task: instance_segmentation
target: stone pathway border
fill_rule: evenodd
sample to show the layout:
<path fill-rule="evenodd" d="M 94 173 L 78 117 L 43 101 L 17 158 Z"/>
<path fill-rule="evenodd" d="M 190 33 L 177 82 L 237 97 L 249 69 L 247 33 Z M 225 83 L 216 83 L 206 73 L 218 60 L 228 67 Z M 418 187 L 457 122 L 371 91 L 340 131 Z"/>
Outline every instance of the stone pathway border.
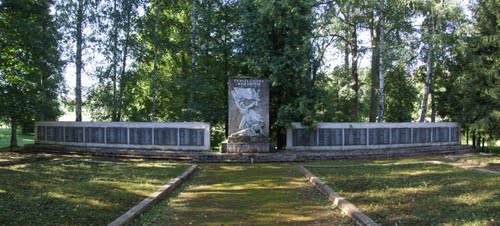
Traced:
<path fill-rule="evenodd" d="M 301 172 L 308 180 L 311 183 L 322 193 L 327 196 L 330 201 L 336 206 L 340 209 L 348 216 L 354 220 L 359 225 L 374 226 L 379 225 L 366 215 L 357 209 L 357 207 L 350 203 L 317 177 L 314 175 L 307 169 L 303 166 L 300 166 L 299 169 Z"/>
<path fill-rule="evenodd" d="M 166 184 L 160 189 L 146 198 L 138 204 L 119 217 L 107 226 L 119 226 L 124 225 L 131 222 L 135 217 L 144 212 L 148 210 L 152 207 L 159 201 L 190 177 L 198 167 L 197 165 L 193 165 L 182 174 Z"/>

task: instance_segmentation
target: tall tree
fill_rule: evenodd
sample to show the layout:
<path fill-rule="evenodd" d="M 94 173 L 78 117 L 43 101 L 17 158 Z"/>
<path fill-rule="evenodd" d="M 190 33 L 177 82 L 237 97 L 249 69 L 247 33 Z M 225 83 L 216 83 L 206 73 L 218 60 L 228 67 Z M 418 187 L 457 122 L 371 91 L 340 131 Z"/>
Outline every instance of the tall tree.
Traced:
<path fill-rule="evenodd" d="M 157 117 L 157 82 L 158 60 L 158 34 L 158 29 L 160 18 L 160 14 L 161 4 L 159 0 L 157 0 L 156 3 L 156 19 L 154 27 L 154 39 L 153 37 L 154 45 L 154 58 L 153 75 L 152 94 L 153 104 L 151 117 L 151 121 L 155 122 Z"/>
<path fill-rule="evenodd" d="M 385 32 L 385 0 L 381 0 L 380 7 L 380 25 L 379 32 L 380 30 L 379 45 L 379 49 L 380 55 L 379 59 L 380 61 L 379 66 L 380 64 L 379 80 L 380 98 L 379 111 L 378 122 L 384 122 L 385 104 L 385 87 L 384 78 L 385 74 L 384 53 L 385 49 L 384 48 L 385 38 L 384 40 Z"/>
<path fill-rule="evenodd" d="M 279 149 L 285 146 L 285 129 L 290 122 L 297 121 L 314 123 L 316 115 L 314 110 L 316 102 L 315 92 L 317 88 L 317 80 L 309 79 L 310 59 L 312 48 L 311 40 L 312 34 L 312 1 L 287 0 L 283 1 L 259 1 L 243 0 L 241 4 L 240 20 L 241 24 L 241 38 L 240 42 L 241 54 L 245 67 L 241 74 L 248 76 L 264 78 L 268 78 L 271 86 L 270 103 L 270 117 L 273 134 L 272 138 L 276 140 Z"/>
<path fill-rule="evenodd" d="M 57 43 L 58 36 L 55 23 L 50 13 L 50 1 L 37 1 L 25 0 L 21 1 L 0 1 L 0 110 L 0 120 L 11 122 L 11 148 L 17 146 L 16 131 L 20 122 L 27 121 L 33 124 L 36 119 L 54 119 L 60 113 L 56 99 L 61 89 L 62 78 L 60 69 L 62 65 L 60 61 Z"/>
<path fill-rule="evenodd" d="M 85 61 L 89 60 L 91 54 L 85 52 L 95 39 L 96 28 L 94 27 L 99 18 L 96 13 L 98 12 L 97 8 L 100 2 L 93 0 L 54 0 L 55 15 L 59 28 L 59 32 L 63 37 L 59 40 L 63 50 L 63 58 L 67 62 L 73 62 L 75 66 L 75 103 L 76 121 L 82 121 L 82 106 L 83 102 L 82 91 L 82 76 L 84 76 Z M 93 32 L 88 32 L 90 30 Z"/>

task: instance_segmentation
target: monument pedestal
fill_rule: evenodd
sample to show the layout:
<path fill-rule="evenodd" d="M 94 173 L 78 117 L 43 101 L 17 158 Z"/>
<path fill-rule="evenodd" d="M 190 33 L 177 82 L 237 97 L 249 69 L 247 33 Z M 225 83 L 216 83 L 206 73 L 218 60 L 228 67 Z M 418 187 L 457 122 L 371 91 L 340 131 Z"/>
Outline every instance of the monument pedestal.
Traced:
<path fill-rule="evenodd" d="M 233 153 L 257 153 L 268 152 L 273 149 L 273 148 L 269 141 L 268 137 L 262 136 L 256 136 L 252 137 L 230 137 L 227 143 L 223 143 L 222 148 L 222 152 Z"/>

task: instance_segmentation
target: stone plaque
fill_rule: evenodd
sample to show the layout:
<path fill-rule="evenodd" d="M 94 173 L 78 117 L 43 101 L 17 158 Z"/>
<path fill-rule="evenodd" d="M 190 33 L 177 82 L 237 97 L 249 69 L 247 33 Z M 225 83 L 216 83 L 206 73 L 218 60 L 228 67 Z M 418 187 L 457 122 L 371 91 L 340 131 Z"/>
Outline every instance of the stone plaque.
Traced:
<path fill-rule="evenodd" d="M 105 143 L 105 128 L 101 127 L 86 127 L 85 130 L 85 142 L 88 143 L 101 143 L 101 144 Z"/>
<path fill-rule="evenodd" d="M 154 132 L 155 136 L 155 145 L 176 145 L 178 144 L 177 137 L 178 129 L 176 128 L 155 128 Z"/>
<path fill-rule="evenodd" d="M 130 136 L 129 139 L 130 144 L 139 145 L 152 145 L 152 128 L 130 128 L 129 131 Z"/>
<path fill-rule="evenodd" d="M 366 145 L 367 143 L 367 129 L 363 128 L 364 129 L 357 129 L 352 128 L 348 129 L 344 129 L 344 144 L 347 145 Z"/>
<path fill-rule="evenodd" d="M 392 144 L 410 144 L 411 142 L 411 128 L 392 128 L 391 130 Z"/>
<path fill-rule="evenodd" d="M 179 133 L 180 145 L 185 146 L 203 146 L 204 144 L 204 130 L 202 129 L 195 129 L 181 128 L 180 130 L 179 128 Z"/>
<path fill-rule="evenodd" d="M 413 143 L 430 143 L 431 141 L 431 128 L 414 128 L 413 131 Z"/>
<path fill-rule="evenodd" d="M 292 140 L 293 146 L 316 146 L 317 144 L 317 135 L 316 130 L 308 129 L 292 129 Z"/>
<path fill-rule="evenodd" d="M 390 129 L 388 128 L 372 128 L 374 129 L 369 129 L 369 144 L 372 145 L 379 145 L 390 144 Z"/>
<path fill-rule="evenodd" d="M 84 134 L 83 127 L 65 127 L 65 141 L 67 142 L 71 142 L 82 143 L 83 141 L 83 136 Z"/>
<path fill-rule="evenodd" d="M 247 78 L 233 78 L 229 80 L 228 108 L 229 112 L 229 126 L 228 131 L 230 136 L 269 136 L 269 87 L 268 80 Z"/>
<path fill-rule="evenodd" d="M 47 134 L 47 141 L 62 142 L 64 142 L 64 138 L 63 134 L 64 132 L 63 127 L 60 127 L 48 126 L 46 130 Z"/>
<path fill-rule="evenodd" d="M 455 127 L 451 127 L 450 130 L 451 128 L 451 134 L 450 141 L 455 142 L 459 141 L 460 136 L 460 132 L 459 128 Z"/>
<path fill-rule="evenodd" d="M 322 146 L 341 146 L 342 144 L 342 129 L 318 129 L 319 131 L 319 145 Z"/>
<path fill-rule="evenodd" d="M 448 142 L 449 140 L 449 128 L 447 127 L 439 127 L 435 128 L 431 128 L 433 129 L 433 142 Z"/>
<path fill-rule="evenodd" d="M 106 142 L 109 144 L 127 144 L 128 142 L 127 131 L 128 129 L 127 128 L 119 127 L 107 127 L 106 130 Z"/>
<path fill-rule="evenodd" d="M 42 126 L 39 126 L 37 130 L 37 140 L 40 141 L 44 141 L 46 140 L 46 136 L 45 131 L 46 131 L 46 127 Z"/>

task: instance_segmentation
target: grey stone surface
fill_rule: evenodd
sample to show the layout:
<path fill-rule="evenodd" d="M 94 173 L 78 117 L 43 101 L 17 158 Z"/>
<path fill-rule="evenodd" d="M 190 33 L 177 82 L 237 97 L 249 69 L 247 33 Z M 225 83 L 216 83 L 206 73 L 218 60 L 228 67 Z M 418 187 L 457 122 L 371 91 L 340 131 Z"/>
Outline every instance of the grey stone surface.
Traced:
<path fill-rule="evenodd" d="M 44 126 L 39 126 L 37 130 L 37 140 L 44 141 L 46 140 L 46 127 Z"/>
<path fill-rule="evenodd" d="M 226 152 L 233 153 L 250 153 L 265 152 L 269 152 L 270 148 L 270 144 L 268 142 L 264 143 L 227 143 L 226 147 Z"/>
<path fill-rule="evenodd" d="M 369 144 L 371 145 L 375 145 L 390 144 L 390 128 L 372 128 L 370 129 L 369 130 Z"/>
<path fill-rule="evenodd" d="M 413 128 L 413 143 L 430 143 L 431 141 L 431 134 L 432 128 Z"/>
<path fill-rule="evenodd" d="M 228 131 L 230 135 L 242 131 L 247 128 L 251 130 L 250 126 L 257 124 L 256 121 L 262 120 L 262 124 L 260 134 L 267 136 L 269 135 L 269 85 L 267 80 L 248 78 L 230 78 L 228 84 L 229 89 L 228 92 L 228 96 L 229 126 Z"/>
<path fill-rule="evenodd" d="M 316 130 L 318 130 L 319 136 L 318 141 L 319 139 L 319 146 L 341 146 L 343 143 L 342 136 L 342 129 L 324 129 L 320 128 Z"/>
<path fill-rule="evenodd" d="M 154 132 L 155 136 L 155 141 L 153 142 L 157 145 L 178 145 L 178 129 L 176 128 L 155 128 Z"/>
<path fill-rule="evenodd" d="M 411 128 L 391 128 L 391 143 L 394 144 L 411 144 Z"/>
<path fill-rule="evenodd" d="M 451 127 L 451 130 L 450 135 L 451 133 L 450 141 L 454 142 L 459 141 L 460 137 L 460 132 L 459 128 L 455 127 Z"/>
<path fill-rule="evenodd" d="M 269 152 L 269 85 L 267 80 L 248 78 L 231 78 L 228 82 L 228 112 L 229 116 L 228 123 L 228 129 L 229 137 L 227 145 L 224 145 L 224 151 L 241 153 L 250 152 Z"/>
<path fill-rule="evenodd" d="M 348 128 L 350 129 L 344 129 L 344 145 L 367 145 L 367 129 L 364 128 L 360 129 Z"/>
<path fill-rule="evenodd" d="M 437 128 L 432 128 L 433 132 L 433 137 L 432 141 L 435 142 L 448 142 L 449 140 L 449 128 L 447 127 L 435 127 Z"/>
<path fill-rule="evenodd" d="M 293 129 L 292 131 L 293 141 L 293 145 L 296 146 L 316 146 L 317 144 L 317 131 L 312 129 Z"/>
<path fill-rule="evenodd" d="M 210 150 L 210 124 L 201 122 L 81 122 L 59 121 L 43 121 L 41 122 L 35 122 L 35 143 L 40 144 L 52 144 L 72 146 L 82 146 L 90 148 L 101 148 L 106 147 L 110 148 L 145 149 L 177 150 L 194 151 Z M 50 128 L 49 140 L 44 138 L 48 136 L 47 127 L 54 127 L 59 129 Z M 183 134 L 178 133 L 181 128 Z M 182 139 L 182 144 L 180 144 L 180 136 Z M 81 142 L 82 138 L 85 142 Z"/>
<path fill-rule="evenodd" d="M 83 127 L 64 127 L 65 133 L 65 142 L 73 142 L 80 143 L 84 142 L 84 131 Z"/>
<path fill-rule="evenodd" d="M 179 135 L 180 145 L 189 146 L 203 146 L 204 144 L 204 131 L 201 129 L 192 129 L 183 128 L 179 129 Z"/>
<path fill-rule="evenodd" d="M 152 145 L 153 143 L 152 137 L 152 132 L 153 132 L 152 128 L 129 128 L 129 142 L 130 144 L 147 145 Z"/>
<path fill-rule="evenodd" d="M 118 127 L 107 127 L 106 130 L 106 142 L 110 144 L 127 144 L 128 142 L 128 128 Z"/>
<path fill-rule="evenodd" d="M 86 127 L 85 130 L 85 142 L 88 143 L 97 143 L 104 144 L 105 142 L 105 128 L 101 127 Z"/>
<path fill-rule="evenodd" d="M 65 141 L 64 140 L 63 132 L 64 133 L 63 127 L 55 126 L 48 126 L 47 128 L 46 126 L 47 137 L 47 141 L 61 142 Z"/>

